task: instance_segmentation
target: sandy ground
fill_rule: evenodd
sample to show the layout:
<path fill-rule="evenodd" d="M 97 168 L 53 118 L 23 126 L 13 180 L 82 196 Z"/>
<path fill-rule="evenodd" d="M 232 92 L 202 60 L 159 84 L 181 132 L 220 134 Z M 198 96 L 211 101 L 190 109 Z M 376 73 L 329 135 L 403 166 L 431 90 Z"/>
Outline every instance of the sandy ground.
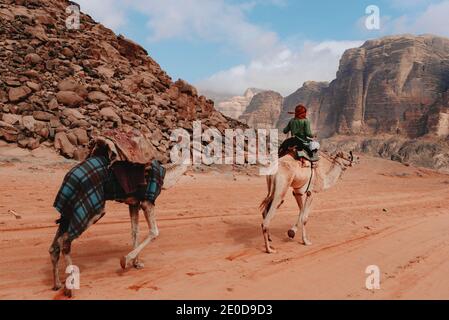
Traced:
<path fill-rule="evenodd" d="M 313 245 L 305 248 L 298 239 L 288 240 L 286 232 L 296 220 L 297 210 L 293 196 L 289 195 L 272 224 L 273 244 L 278 251 L 274 256 L 265 254 L 260 226 L 261 216 L 257 208 L 266 191 L 264 178 L 242 174 L 220 173 L 191 174 L 182 178 L 178 186 L 162 195 L 157 208 L 161 237 L 144 250 L 141 257 L 146 266 L 143 270 L 121 270 L 118 259 L 131 249 L 130 226 L 126 205 L 108 203 L 106 216 L 73 244 L 73 262 L 81 268 L 81 290 L 77 291 L 76 299 L 432 299 L 449 299 L 449 176 L 384 160 L 362 157 L 360 164 L 349 171 L 335 188 L 315 197 L 314 207 L 308 227 Z M 61 294 L 52 291 L 51 267 L 47 251 L 56 230 L 54 222 L 58 215 L 51 205 L 64 175 L 73 163 L 43 160 L 38 153 L 32 157 L 10 154 L 0 160 L 0 299 L 62 299 Z M 375 264 L 381 269 L 381 290 L 370 291 L 365 288 L 366 268 Z M 12 208 L 23 216 L 17 220 L 6 212 Z M 141 238 L 148 230 L 142 218 Z"/>

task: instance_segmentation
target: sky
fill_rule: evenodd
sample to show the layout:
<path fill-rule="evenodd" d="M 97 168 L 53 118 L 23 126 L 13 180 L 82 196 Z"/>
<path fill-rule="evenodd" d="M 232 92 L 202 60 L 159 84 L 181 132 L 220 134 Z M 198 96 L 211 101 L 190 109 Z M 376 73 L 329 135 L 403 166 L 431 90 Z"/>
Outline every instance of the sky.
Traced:
<path fill-rule="evenodd" d="M 81 6 L 81 10 L 113 30 L 141 44 L 149 53 L 174 80 L 181 78 L 195 85 L 202 91 L 212 91 L 224 94 L 239 95 L 251 87 L 278 91 L 285 96 L 294 92 L 306 81 L 331 81 L 335 78 L 341 56 L 346 49 L 360 46 L 366 40 L 394 34 L 423 34 L 428 33 L 449 37 L 449 0 L 347 0 L 341 1 L 327 0 L 136 0 L 76 0 Z M 372 5 L 378 8 L 379 25 L 375 19 L 376 11 L 371 10 Z"/>

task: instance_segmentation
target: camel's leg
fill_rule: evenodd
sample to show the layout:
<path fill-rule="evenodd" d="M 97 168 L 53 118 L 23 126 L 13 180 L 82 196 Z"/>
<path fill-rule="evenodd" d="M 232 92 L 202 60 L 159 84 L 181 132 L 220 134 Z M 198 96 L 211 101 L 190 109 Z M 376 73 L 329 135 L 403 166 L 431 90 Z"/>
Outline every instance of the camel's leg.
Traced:
<path fill-rule="evenodd" d="M 56 234 L 53 242 L 51 246 L 50 247 L 49 251 L 51 258 L 53 269 L 53 279 L 54 283 L 53 290 L 57 291 L 62 288 L 62 284 L 60 280 L 59 273 L 59 260 L 61 251 L 62 239 L 62 234 L 61 227 L 59 227 Z"/>
<path fill-rule="evenodd" d="M 289 184 L 286 184 L 281 190 L 277 189 L 274 194 L 273 200 L 271 204 L 271 206 L 266 215 L 263 222 L 262 227 L 263 234 L 267 253 L 271 254 L 272 253 L 276 253 L 276 252 L 270 245 L 270 238 L 269 227 L 270 223 L 274 216 L 276 212 L 276 211 L 281 204 L 283 200 L 288 189 Z M 279 184 L 276 185 L 279 186 Z"/>
<path fill-rule="evenodd" d="M 140 205 L 139 204 L 137 205 L 130 205 L 129 208 L 132 230 L 132 235 L 133 249 L 136 249 L 138 246 L 139 223 L 139 209 Z M 144 266 L 144 264 L 140 262 L 138 256 L 134 259 L 133 264 L 133 266 L 137 269 L 142 269 Z"/>
<path fill-rule="evenodd" d="M 288 232 L 288 234 L 289 238 L 294 239 L 298 230 L 299 225 L 301 221 L 301 217 L 304 209 L 304 203 L 303 194 L 302 194 L 300 189 L 295 189 L 293 193 L 293 195 L 295 198 L 296 199 L 299 210 L 298 218 L 296 223 Z"/>
<path fill-rule="evenodd" d="M 312 194 L 311 192 L 307 197 L 305 201 L 303 213 L 301 221 L 302 227 L 302 233 L 303 243 L 307 246 L 313 245 L 312 244 L 312 242 L 308 239 L 306 231 L 306 227 L 308 220 L 311 207 L 313 199 Z"/>
<path fill-rule="evenodd" d="M 71 246 L 72 240 L 70 240 L 67 233 L 63 235 L 62 242 L 62 252 L 65 259 L 66 264 L 66 268 L 73 265 L 73 262 L 70 254 L 71 252 Z M 74 290 L 69 288 L 65 287 L 64 292 L 64 294 L 68 297 L 74 297 Z"/>
<path fill-rule="evenodd" d="M 302 235 L 303 241 L 305 245 L 312 245 L 311 241 L 308 240 L 306 231 L 306 227 L 313 198 L 311 192 L 308 192 L 305 196 L 300 194 L 300 190 L 295 190 L 295 196 L 300 212 L 297 223 L 289 230 L 288 234 L 291 239 L 295 238 L 299 225 L 301 225 L 302 229 Z"/>
<path fill-rule="evenodd" d="M 141 205 L 150 230 L 148 237 L 136 248 L 126 256 L 121 259 L 121 265 L 124 270 L 130 261 L 133 261 L 146 246 L 152 241 L 158 237 L 159 233 L 158 228 L 156 223 L 154 205 L 146 201 L 141 204 Z"/>

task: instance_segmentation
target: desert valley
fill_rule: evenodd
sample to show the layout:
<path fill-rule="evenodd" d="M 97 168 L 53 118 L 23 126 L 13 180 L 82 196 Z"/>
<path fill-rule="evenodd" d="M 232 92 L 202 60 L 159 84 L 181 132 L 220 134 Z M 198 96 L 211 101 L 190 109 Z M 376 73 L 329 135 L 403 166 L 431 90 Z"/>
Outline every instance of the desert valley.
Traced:
<path fill-rule="evenodd" d="M 277 254 L 266 255 L 261 230 L 262 216 L 258 206 L 267 194 L 266 178 L 259 175 L 257 165 L 191 165 L 173 188 L 162 192 L 155 209 L 160 235 L 140 255 L 145 269 L 120 268 L 120 259 L 131 247 L 129 210 L 123 204 L 108 202 L 105 216 L 73 244 L 73 259 L 81 272 L 81 290 L 77 290 L 75 299 L 449 299 L 449 141 L 449 38 L 431 35 L 395 35 L 367 41 L 360 47 L 347 50 L 341 58 L 335 80 L 328 82 L 308 81 L 287 97 L 268 88 L 250 88 L 241 96 L 225 96 L 196 87 L 181 79 L 174 81 L 140 44 L 113 32 L 82 12 L 79 30 L 66 30 L 66 8 L 70 3 L 64 0 L 1 0 L 0 6 L 0 188 L 0 299 L 67 299 L 62 291 L 52 292 L 52 270 L 48 252 L 57 228 L 55 222 L 59 217 L 53 203 L 66 173 L 88 156 L 92 140 L 111 129 L 121 128 L 137 131 L 146 138 L 156 159 L 165 165 L 170 164 L 170 151 L 175 143 L 170 137 L 177 128 L 193 133 L 193 121 L 201 121 L 202 129 L 215 128 L 223 135 L 227 129 L 284 129 L 298 103 L 308 106 L 311 125 L 327 155 L 353 151 L 357 159 L 333 188 L 315 195 L 307 231 L 314 245 L 305 246 L 299 238 L 289 239 L 287 232 L 298 216 L 298 207 L 290 190 L 271 225 L 271 235 Z M 381 283 L 379 291 L 366 288 L 367 266 L 379 266 Z M 147 225 L 140 225 L 141 234 L 147 235 Z"/>

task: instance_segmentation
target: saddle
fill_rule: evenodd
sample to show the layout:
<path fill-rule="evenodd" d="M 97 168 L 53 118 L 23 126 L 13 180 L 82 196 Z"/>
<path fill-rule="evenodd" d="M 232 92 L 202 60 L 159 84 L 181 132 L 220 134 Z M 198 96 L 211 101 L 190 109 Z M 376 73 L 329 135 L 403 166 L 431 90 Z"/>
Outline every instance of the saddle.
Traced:
<path fill-rule="evenodd" d="M 295 159 L 299 161 L 307 160 L 312 163 L 317 163 L 320 159 L 318 153 L 320 148 L 320 144 L 316 141 L 310 140 L 312 141 L 306 141 L 295 136 L 284 141 L 284 143 L 280 146 L 279 151 L 279 158 L 281 158 L 288 154 L 292 154 Z"/>
<path fill-rule="evenodd" d="M 130 195 L 143 191 L 147 184 L 145 172 L 148 167 L 158 155 L 157 151 L 148 139 L 139 131 L 132 128 L 122 128 L 120 129 L 106 130 L 99 136 L 95 137 L 90 146 L 90 157 L 97 156 L 105 156 L 109 161 L 109 165 L 125 194 Z"/>

